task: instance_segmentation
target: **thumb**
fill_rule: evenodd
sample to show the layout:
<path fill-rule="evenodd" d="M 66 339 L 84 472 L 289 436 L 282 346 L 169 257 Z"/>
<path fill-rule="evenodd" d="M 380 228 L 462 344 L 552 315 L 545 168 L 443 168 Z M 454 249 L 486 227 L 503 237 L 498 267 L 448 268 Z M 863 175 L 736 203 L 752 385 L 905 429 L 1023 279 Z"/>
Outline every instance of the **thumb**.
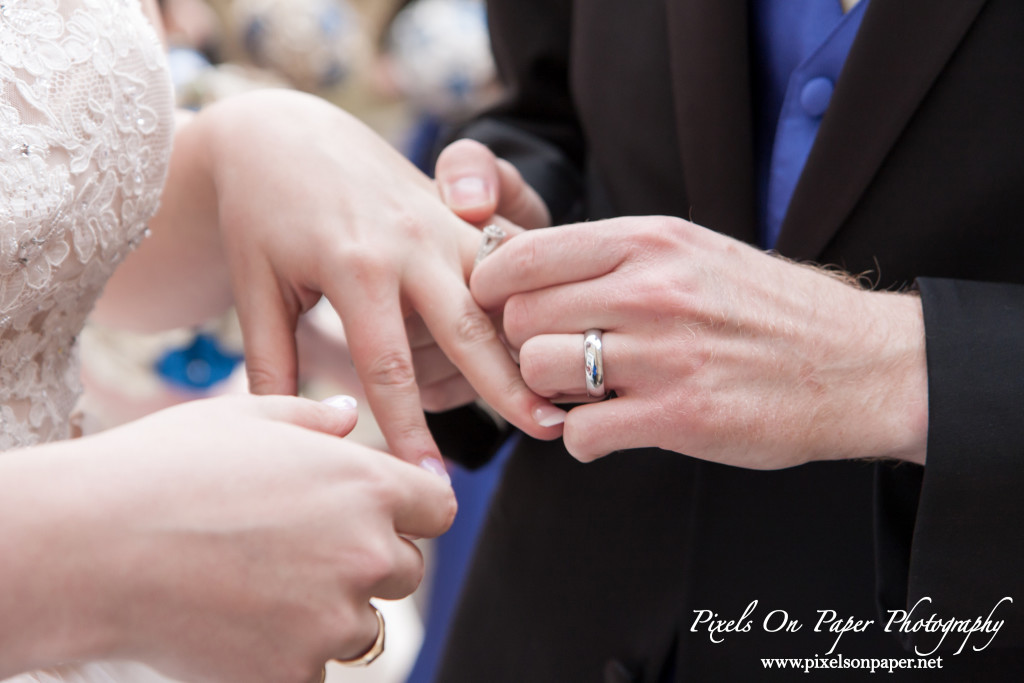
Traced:
<path fill-rule="evenodd" d="M 443 201 L 454 213 L 467 222 L 477 224 L 490 221 L 498 206 L 499 171 L 496 157 L 487 147 L 473 140 L 463 139 L 453 143 L 444 149 L 438 158 L 435 170 L 436 182 Z"/>
<path fill-rule="evenodd" d="M 619 397 L 573 407 L 566 416 L 563 436 L 565 447 L 574 458 L 584 463 L 591 462 L 615 451 L 656 445 L 653 438 L 656 432 L 651 423 L 651 416 L 660 412 L 653 409 L 649 403 L 633 397 Z"/>
<path fill-rule="evenodd" d="M 326 434 L 341 437 L 347 436 L 353 430 L 358 418 L 357 401 L 350 396 L 338 395 L 319 402 L 308 399 L 289 396 L 274 396 L 248 397 L 254 402 L 260 414 L 269 419 L 289 423 L 299 427 Z"/>
<path fill-rule="evenodd" d="M 497 164 L 499 183 L 499 202 L 496 212 L 526 229 L 549 227 L 551 223 L 551 215 L 545 202 L 535 190 L 525 181 L 516 167 L 504 159 L 498 159 Z"/>

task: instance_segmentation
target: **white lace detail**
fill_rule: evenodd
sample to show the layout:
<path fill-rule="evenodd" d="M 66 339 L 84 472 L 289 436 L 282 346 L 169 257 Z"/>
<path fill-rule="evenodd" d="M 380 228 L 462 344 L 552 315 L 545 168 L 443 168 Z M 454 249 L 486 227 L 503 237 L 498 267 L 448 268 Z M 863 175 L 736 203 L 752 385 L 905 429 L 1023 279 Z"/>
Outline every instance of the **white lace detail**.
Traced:
<path fill-rule="evenodd" d="M 86 317 L 114 268 L 147 234 L 147 222 L 156 211 L 169 160 L 173 123 L 173 100 L 163 49 L 136 0 L 0 0 L 0 450 L 68 437 L 70 413 L 80 393 L 76 340 Z"/>

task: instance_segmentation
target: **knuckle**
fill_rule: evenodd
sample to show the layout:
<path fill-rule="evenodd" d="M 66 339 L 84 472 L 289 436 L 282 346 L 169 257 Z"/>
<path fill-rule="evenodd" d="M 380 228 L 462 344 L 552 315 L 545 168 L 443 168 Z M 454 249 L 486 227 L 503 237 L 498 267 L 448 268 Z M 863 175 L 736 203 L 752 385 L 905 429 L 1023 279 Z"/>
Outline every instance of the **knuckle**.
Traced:
<path fill-rule="evenodd" d="M 504 402 L 501 407 L 496 401 L 494 404 L 500 414 L 504 408 L 515 413 L 525 397 L 533 393 L 529 388 L 520 373 L 516 373 L 501 385 L 499 395 Z"/>
<path fill-rule="evenodd" d="M 689 223 L 675 217 L 657 216 L 638 218 L 636 234 L 631 242 L 633 249 L 643 254 L 656 254 L 668 249 L 675 248 L 685 236 Z"/>
<path fill-rule="evenodd" d="M 415 384 L 415 369 L 411 357 L 402 351 L 395 350 L 384 353 L 373 359 L 367 368 L 366 373 L 367 380 L 370 384 L 401 387 Z"/>
<path fill-rule="evenodd" d="M 531 238 L 531 233 L 526 233 L 510 241 L 502 248 L 506 250 L 505 257 L 509 259 L 508 272 L 521 273 L 534 272 L 539 257 L 537 249 L 537 240 Z"/>
<path fill-rule="evenodd" d="M 337 264 L 341 264 L 343 272 L 348 273 L 358 281 L 368 281 L 373 282 L 387 278 L 393 278 L 398 270 L 398 261 L 402 258 L 396 248 L 408 242 L 421 243 L 429 239 L 432 232 L 429 222 L 419 215 L 404 209 L 390 211 L 387 219 L 388 229 L 385 233 L 368 231 L 354 235 L 344 240 L 338 240 L 331 246 L 326 247 L 330 258 L 322 259 L 323 263 L 330 264 L 333 271 L 321 275 L 334 277 L 337 270 Z M 391 239 L 381 239 L 386 234 Z"/>
<path fill-rule="evenodd" d="M 414 592 L 421 583 L 425 575 L 425 564 L 421 553 L 418 548 L 412 546 L 413 552 L 409 553 L 408 559 L 400 568 L 396 568 L 396 578 L 400 580 L 401 584 L 398 591 L 403 597 Z"/>
<path fill-rule="evenodd" d="M 693 230 L 695 226 L 691 222 L 675 216 L 653 216 L 647 218 L 648 229 L 652 232 L 675 241 L 686 238 Z"/>
<path fill-rule="evenodd" d="M 716 350 L 715 346 L 702 339 L 695 339 L 687 353 L 680 354 L 684 365 L 683 372 L 687 377 L 691 377 L 695 376 L 708 365 L 715 361 Z M 691 332 L 696 337 L 696 332 Z"/>
<path fill-rule="evenodd" d="M 250 391 L 255 394 L 266 394 L 273 393 L 280 381 L 278 373 L 274 370 L 275 364 L 268 361 L 258 356 L 254 356 L 251 354 L 246 357 L 246 372 L 248 379 Z"/>
<path fill-rule="evenodd" d="M 497 336 L 496 332 L 488 316 L 482 311 L 477 308 L 470 308 L 462 313 L 454 323 L 454 333 L 458 343 L 464 345 L 474 345 L 495 340 Z"/>
<path fill-rule="evenodd" d="M 407 460 L 416 460 L 423 457 L 435 455 L 436 450 L 432 447 L 433 441 L 432 436 L 424 423 L 410 418 L 399 422 L 396 420 L 389 430 L 389 444 L 391 436 L 396 438 L 403 449 L 400 455 Z"/>
<path fill-rule="evenodd" d="M 666 286 L 664 280 L 657 277 L 650 277 L 643 275 L 634 279 L 629 283 L 630 299 L 654 315 L 663 315 L 677 312 L 683 303 L 674 287 Z"/>
<path fill-rule="evenodd" d="M 705 436 L 715 432 L 713 425 L 717 408 L 711 400 L 694 392 L 690 392 L 686 395 L 677 399 L 678 406 L 674 412 L 679 416 L 678 423 L 682 424 L 690 440 L 695 443 L 699 443 Z M 658 425 L 660 434 L 667 425 Z"/>
<path fill-rule="evenodd" d="M 373 245 L 364 243 L 354 243 L 344 244 L 340 242 L 335 248 L 336 254 L 326 261 L 342 264 L 344 271 L 350 274 L 351 278 L 359 283 L 372 285 L 389 276 L 393 271 L 390 261 L 390 257 L 381 250 Z"/>
<path fill-rule="evenodd" d="M 372 508 L 378 515 L 389 516 L 391 511 L 395 509 L 401 498 L 399 489 L 395 481 L 386 471 L 374 465 L 369 466 L 364 476 L 364 483 L 367 493 L 367 500 L 372 501 Z"/>
<path fill-rule="evenodd" d="M 397 569 L 395 558 L 382 539 L 365 544 L 358 559 L 358 564 L 360 575 L 360 582 L 366 588 L 372 587 L 394 575 Z"/>
<path fill-rule="evenodd" d="M 417 214 L 403 211 L 393 219 L 394 224 L 398 229 L 399 234 L 404 236 L 406 240 L 410 240 L 414 242 L 422 242 L 428 240 L 432 232 L 429 223 Z"/>

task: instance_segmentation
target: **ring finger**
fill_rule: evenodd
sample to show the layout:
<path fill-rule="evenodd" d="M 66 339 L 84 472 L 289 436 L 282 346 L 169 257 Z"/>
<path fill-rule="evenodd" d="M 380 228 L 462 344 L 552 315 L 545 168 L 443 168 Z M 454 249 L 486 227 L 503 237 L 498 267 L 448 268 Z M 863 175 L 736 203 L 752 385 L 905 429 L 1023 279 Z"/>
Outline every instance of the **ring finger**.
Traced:
<path fill-rule="evenodd" d="M 577 399 L 581 402 L 593 401 L 587 395 L 583 333 L 538 335 L 527 340 L 520 350 L 520 366 L 523 378 L 532 390 L 542 396 Z M 625 378 L 637 376 L 630 369 L 632 362 L 626 350 L 628 346 L 623 336 L 612 333 L 602 334 L 602 349 L 605 390 L 621 392 L 629 388 L 623 384 Z"/>

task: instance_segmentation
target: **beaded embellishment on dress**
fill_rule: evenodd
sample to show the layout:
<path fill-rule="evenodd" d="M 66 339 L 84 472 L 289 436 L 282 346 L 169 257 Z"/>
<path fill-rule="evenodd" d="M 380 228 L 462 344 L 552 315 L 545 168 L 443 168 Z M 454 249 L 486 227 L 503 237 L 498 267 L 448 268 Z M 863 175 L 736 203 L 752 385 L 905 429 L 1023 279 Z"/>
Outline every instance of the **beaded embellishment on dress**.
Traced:
<path fill-rule="evenodd" d="M 169 160 L 173 127 L 173 100 L 162 47 L 136 0 L 0 0 L 0 451 L 67 437 L 69 416 L 81 391 L 75 342 L 88 313 L 115 267 L 146 236 L 146 224 L 156 211 Z"/>

